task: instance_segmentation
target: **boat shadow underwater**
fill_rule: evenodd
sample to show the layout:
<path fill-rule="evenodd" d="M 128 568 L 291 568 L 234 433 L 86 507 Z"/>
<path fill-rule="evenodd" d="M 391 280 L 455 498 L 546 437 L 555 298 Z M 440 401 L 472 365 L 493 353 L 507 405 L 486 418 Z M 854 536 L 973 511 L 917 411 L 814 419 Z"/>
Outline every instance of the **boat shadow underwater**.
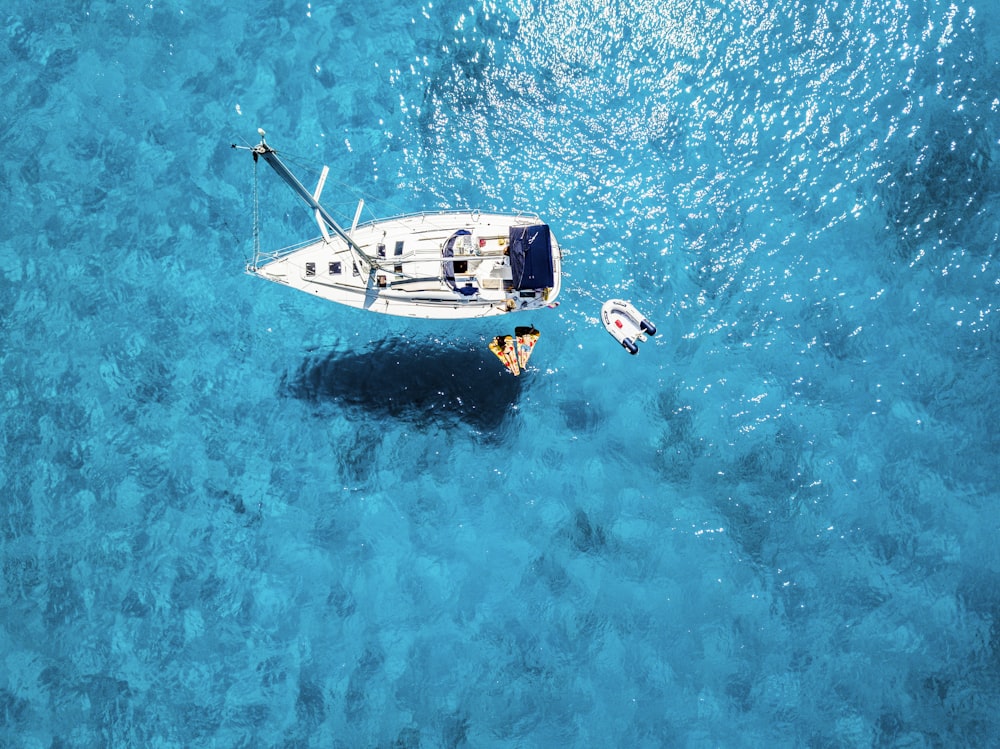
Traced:
<path fill-rule="evenodd" d="M 510 377 L 497 362 L 489 350 L 431 340 L 393 338 L 370 345 L 359 351 L 331 351 L 306 358 L 296 372 L 283 377 L 282 391 L 291 397 L 319 405 L 327 404 L 345 409 L 349 418 L 390 418 L 406 421 L 420 427 L 466 424 L 476 430 L 489 432 L 497 430 L 511 417 L 521 391 L 520 380 Z"/>

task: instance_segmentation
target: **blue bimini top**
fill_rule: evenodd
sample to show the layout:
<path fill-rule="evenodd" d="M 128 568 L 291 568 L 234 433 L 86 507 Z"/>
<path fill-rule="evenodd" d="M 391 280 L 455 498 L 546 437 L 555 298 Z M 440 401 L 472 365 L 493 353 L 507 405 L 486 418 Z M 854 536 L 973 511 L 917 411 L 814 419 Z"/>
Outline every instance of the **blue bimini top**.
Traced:
<path fill-rule="evenodd" d="M 554 284 L 554 274 L 549 225 L 512 226 L 509 231 L 510 248 L 509 253 L 514 288 L 520 290 L 551 288 Z"/>

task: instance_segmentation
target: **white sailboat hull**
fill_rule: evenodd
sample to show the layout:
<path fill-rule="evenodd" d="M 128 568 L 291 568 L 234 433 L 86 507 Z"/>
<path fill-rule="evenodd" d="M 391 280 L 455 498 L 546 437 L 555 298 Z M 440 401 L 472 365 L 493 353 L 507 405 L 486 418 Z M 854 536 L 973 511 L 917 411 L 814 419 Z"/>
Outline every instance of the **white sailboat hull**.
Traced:
<path fill-rule="evenodd" d="M 555 238 L 537 216 L 466 211 L 422 213 L 369 222 L 354 227 L 349 234 L 355 248 L 336 234 L 273 253 L 262 253 L 247 270 L 254 275 L 333 302 L 373 312 L 414 318 L 455 319 L 486 317 L 553 306 L 560 289 L 561 251 Z M 371 270 L 358 260 L 356 249 L 375 262 Z"/>

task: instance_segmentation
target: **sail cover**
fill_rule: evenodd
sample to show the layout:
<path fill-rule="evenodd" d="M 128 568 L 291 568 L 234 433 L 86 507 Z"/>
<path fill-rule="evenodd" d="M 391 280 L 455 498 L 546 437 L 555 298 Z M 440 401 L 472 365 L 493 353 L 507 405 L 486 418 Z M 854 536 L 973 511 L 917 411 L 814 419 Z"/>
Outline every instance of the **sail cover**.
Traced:
<path fill-rule="evenodd" d="M 518 290 L 539 289 L 548 288 L 554 286 L 554 275 L 549 226 L 542 224 L 531 226 L 514 226 L 509 229 L 510 250 L 509 252 L 514 288 Z"/>

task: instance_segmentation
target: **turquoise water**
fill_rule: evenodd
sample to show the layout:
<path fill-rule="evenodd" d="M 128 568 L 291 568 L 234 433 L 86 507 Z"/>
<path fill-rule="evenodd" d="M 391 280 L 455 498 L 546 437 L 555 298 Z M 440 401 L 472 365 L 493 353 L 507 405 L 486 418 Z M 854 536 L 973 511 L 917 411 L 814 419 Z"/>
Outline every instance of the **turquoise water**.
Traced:
<path fill-rule="evenodd" d="M 16 747 L 762 747 L 985 747 L 1000 743 L 1000 595 L 997 287 L 1000 6 L 940 0 L 809 2 L 462 3 L 70 4 L 13 2 L 5 6 L 0 44 L 3 230 L 0 234 L 0 557 L 0 745 Z M 252 239 L 252 164 L 229 143 L 253 141 L 260 126 L 311 186 L 323 162 L 333 167 L 324 200 L 348 222 L 360 195 L 378 215 L 429 208 L 534 209 L 547 219 L 568 252 L 562 306 L 523 320 L 543 331 L 527 374 L 510 378 L 484 345 L 509 324 L 411 322 L 336 307 L 241 273 Z M 312 237 L 309 215 L 270 174 L 260 174 L 265 247 Z M 630 358 L 597 322 L 602 299 L 630 298 L 661 333 Z"/>

